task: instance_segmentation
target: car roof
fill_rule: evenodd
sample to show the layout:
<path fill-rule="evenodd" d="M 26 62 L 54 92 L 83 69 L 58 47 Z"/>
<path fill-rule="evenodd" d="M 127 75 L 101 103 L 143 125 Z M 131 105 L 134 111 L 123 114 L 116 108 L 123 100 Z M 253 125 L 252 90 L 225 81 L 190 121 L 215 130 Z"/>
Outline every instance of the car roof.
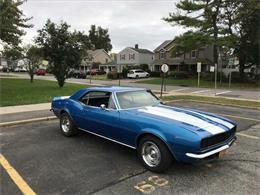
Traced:
<path fill-rule="evenodd" d="M 133 91 L 148 90 L 144 88 L 128 87 L 112 86 L 105 86 L 103 87 L 94 87 L 84 88 L 78 91 L 74 94 L 71 97 L 70 95 L 70 99 L 72 99 L 76 100 L 83 96 L 86 92 L 95 91 L 99 91 L 112 92 L 110 93 L 117 92 L 122 92 Z"/>
<path fill-rule="evenodd" d="M 113 86 L 107 86 L 103 87 L 91 87 L 87 88 L 89 92 L 90 91 L 96 91 L 94 90 L 101 91 L 116 92 L 130 91 L 145 90 L 147 89 L 143 88 L 133 87 L 129 87 Z"/>

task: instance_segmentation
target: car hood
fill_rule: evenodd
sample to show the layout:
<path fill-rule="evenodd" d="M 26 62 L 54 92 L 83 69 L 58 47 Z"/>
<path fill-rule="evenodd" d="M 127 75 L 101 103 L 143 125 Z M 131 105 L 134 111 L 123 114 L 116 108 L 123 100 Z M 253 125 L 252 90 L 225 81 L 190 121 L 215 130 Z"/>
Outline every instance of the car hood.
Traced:
<path fill-rule="evenodd" d="M 172 125 L 173 124 L 184 127 L 187 129 L 194 130 L 198 130 L 196 131 L 203 130 L 208 132 L 208 133 L 213 135 L 225 132 L 235 127 L 235 123 L 227 119 L 217 115 L 209 113 L 202 112 L 200 111 L 181 108 L 174 107 L 163 105 L 160 105 L 156 106 L 150 106 L 139 108 L 133 110 L 136 114 L 147 117 L 152 118 L 160 119 L 160 121 L 165 122 Z"/>

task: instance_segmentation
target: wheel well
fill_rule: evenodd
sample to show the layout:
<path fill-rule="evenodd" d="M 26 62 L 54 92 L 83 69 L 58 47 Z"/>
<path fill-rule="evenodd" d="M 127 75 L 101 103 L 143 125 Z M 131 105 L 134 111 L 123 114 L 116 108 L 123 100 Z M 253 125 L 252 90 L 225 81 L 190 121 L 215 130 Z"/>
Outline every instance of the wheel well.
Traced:
<path fill-rule="evenodd" d="M 61 110 L 60 113 L 61 116 L 63 113 L 68 113 L 64 110 Z"/>
<path fill-rule="evenodd" d="M 160 137 L 155 135 L 151 133 L 144 133 L 142 134 L 137 138 L 136 143 L 137 148 L 139 144 L 139 143 L 142 138 L 147 136 L 151 136 L 155 137 L 163 142 L 166 146 L 172 155 L 173 159 L 177 160 L 176 159 L 175 156 L 173 152 L 168 145 L 169 144 L 166 144 L 164 140 L 163 141 L 161 137 L 160 139 Z"/>

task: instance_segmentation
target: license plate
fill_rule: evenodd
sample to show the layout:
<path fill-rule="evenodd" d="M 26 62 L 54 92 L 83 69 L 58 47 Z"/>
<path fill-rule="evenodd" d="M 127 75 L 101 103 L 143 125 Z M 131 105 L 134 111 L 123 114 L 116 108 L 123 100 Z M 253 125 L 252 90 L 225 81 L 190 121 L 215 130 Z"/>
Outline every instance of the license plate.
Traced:
<path fill-rule="evenodd" d="M 225 155 L 226 151 L 227 150 L 222 150 L 224 151 L 219 152 L 219 158 L 221 158 Z"/>

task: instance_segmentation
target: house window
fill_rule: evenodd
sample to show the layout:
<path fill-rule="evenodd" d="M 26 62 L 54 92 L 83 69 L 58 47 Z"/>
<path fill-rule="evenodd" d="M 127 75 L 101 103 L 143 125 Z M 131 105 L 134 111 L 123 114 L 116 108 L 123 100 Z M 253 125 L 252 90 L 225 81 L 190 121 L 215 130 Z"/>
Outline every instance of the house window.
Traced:
<path fill-rule="evenodd" d="M 129 60 L 133 59 L 134 61 L 135 57 L 135 54 L 129 54 Z"/>
<path fill-rule="evenodd" d="M 121 55 L 120 53 L 120 60 L 125 60 L 125 54 L 123 54 Z"/>
<path fill-rule="evenodd" d="M 191 53 L 191 58 L 196 58 L 197 57 L 196 54 L 196 50 L 192 50 Z"/>
<path fill-rule="evenodd" d="M 159 59 L 164 59 L 165 57 L 165 52 L 164 51 L 160 51 Z"/>

